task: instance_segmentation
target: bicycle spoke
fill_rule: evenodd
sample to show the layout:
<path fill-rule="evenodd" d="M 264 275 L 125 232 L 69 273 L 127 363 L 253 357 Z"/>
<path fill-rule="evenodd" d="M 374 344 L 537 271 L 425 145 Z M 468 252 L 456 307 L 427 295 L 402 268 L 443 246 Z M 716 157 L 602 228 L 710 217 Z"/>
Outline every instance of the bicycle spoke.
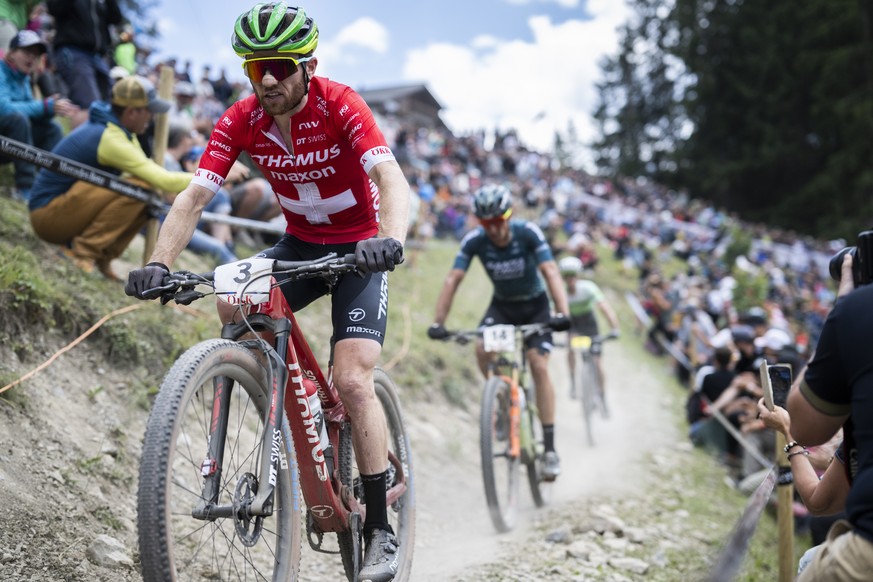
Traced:
<path fill-rule="evenodd" d="M 511 432 L 509 408 L 509 384 L 499 377 L 492 377 L 487 382 L 484 390 L 480 422 L 480 442 L 483 478 L 486 499 L 493 524 L 498 531 L 507 531 L 514 526 L 518 497 L 518 474 L 520 459 L 511 452 Z"/>
<path fill-rule="evenodd" d="M 246 349 L 226 340 L 210 340 L 189 350 L 170 372 L 156 401 L 146 438 L 140 480 L 140 541 L 144 578 L 189 581 L 208 579 L 235 580 L 272 580 L 275 574 L 282 579 L 292 578 L 299 565 L 301 512 L 293 509 L 292 479 L 287 471 L 279 471 L 271 516 L 244 518 L 247 503 L 253 499 L 257 490 L 268 401 L 264 373 L 257 361 Z M 201 474 L 201 466 L 211 445 L 224 449 L 220 470 L 212 476 L 215 499 L 203 499 L 204 478 Z M 207 520 L 194 518 L 192 511 L 210 510 L 204 503 L 215 503 L 217 512 Z M 224 428 L 224 441 L 211 443 L 213 422 Z M 226 392 L 216 400 L 213 381 L 220 377 Z M 228 407 L 222 414 L 212 409 L 218 404 Z"/>

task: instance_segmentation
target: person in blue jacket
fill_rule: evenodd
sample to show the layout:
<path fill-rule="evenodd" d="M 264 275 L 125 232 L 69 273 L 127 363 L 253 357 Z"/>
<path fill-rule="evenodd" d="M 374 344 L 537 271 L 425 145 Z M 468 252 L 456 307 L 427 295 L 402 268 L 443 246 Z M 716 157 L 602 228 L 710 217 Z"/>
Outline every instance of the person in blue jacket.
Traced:
<path fill-rule="evenodd" d="M 0 63 L 0 135 L 49 151 L 59 142 L 63 135 L 62 129 L 55 119 L 56 114 L 67 118 L 79 109 L 67 99 L 51 96 L 44 99 L 35 98 L 31 85 L 31 75 L 37 71 L 47 50 L 46 44 L 36 32 L 23 29 L 12 38 L 8 52 Z M 18 197 L 26 200 L 36 175 L 35 165 L 19 160 L 14 160 L 14 180 Z"/>

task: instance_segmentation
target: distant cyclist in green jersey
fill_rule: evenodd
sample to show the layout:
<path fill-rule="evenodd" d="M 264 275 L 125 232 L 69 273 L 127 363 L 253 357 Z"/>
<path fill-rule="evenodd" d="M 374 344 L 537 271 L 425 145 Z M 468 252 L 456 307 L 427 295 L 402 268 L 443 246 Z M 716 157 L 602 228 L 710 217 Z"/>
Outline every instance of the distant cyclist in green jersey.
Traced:
<path fill-rule="evenodd" d="M 595 306 L 611 325 L 611 335 L 618 336 L 619 332 L 619 322 L 615 311 L 606 299 L 604 294 L 598 285 L 593 281 L 581 278 L 583 263 L 579 258 L 572 256 L 561 258 L 558 264 L 560 272 L 566 283 L 571 324 L 568 337 L 581 336 L 596 337 L 599 333 L 599 328 L 595 310 Z M 605 378 L 599 351 L 592 354 L 600 380 L 600 385 L 605 389 Z M 568 349 L 568 360 L 572 378 L 575 373 L 576 360 L 573 356 L 573 351 Z"/>
<path fill-rule="evenodd" d="M 444 325 L 455 294 L 474 256 L 478 256 L 493 284 L 493 298 L 479 325 L 487 326 L 501 324 L 520 325 L 541 322 L 550 324 L 553 329 L 561 331 L 569 328 L 567 299 L 563 283 L 551 250 L 540 228 L 531 221 L 511 220 L 512 202 L 510 191 L 502 185 L 485 185 L 475 193 L 473 210 L 481 225 L 464 236 L 459 252 L 438 297 L 434 322 L 427 333 L 433 339 L 442 339 L 448 335 Z M 550 332 L 529 337 L 526 346 L 536 392 L 536 401 L 544 432 L 545 457 L 543 475 L 548 480 L 554 480 L 560 472 L 560 461 L 554 447 L 554 427 L 555 415 L 554 388 L 548 372 L 548 356 L 553 346 Z M 480 342 L 477 346 L 477 358 L 481 372 L 486 373 L 489 356 Z M 552 317 L 546 285 L 554 302 L 556 315 Z"/>

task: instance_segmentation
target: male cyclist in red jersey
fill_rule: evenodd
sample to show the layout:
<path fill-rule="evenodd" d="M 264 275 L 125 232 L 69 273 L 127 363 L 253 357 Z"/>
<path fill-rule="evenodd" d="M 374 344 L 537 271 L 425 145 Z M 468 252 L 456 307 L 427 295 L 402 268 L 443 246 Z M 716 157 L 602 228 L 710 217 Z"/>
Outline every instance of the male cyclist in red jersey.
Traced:
<path fill-rule="evenodd" d="M 381 353 L 387 318 L 387 272 L 401 262 L 408 220 L 409 186 L 368 106 L 352 88 L 315 75 L 318 28 L 303 9 L 276 2 L 257 5 L 237 18 L 231 42 L 250 80 L 254 94 L 233 104 L 217 122 L 192 182 L 177 197 L 163 225 L 153 255 L 146 267 L 131 271 L 125 293 L 143 299 L 151 299 L 172 264 L 191 237 L 203 209 L 223 183 L 230 168 L 241 152 L 247 152 L 274 189 L 288 224 L 286 233 L 276 245 L 257 256 L 284 260 L 309 260 L 331 253 L 355 253 L 360 276 L 348 275 L 341 278 L 331 299 L 335 349 L 333 379 L 352 421 L 354 450 L 362 479 L 367 509 L 364 526 L 366 551 L 359 580 L 390 581 L 396 572 L 398 543 L 388 522 L 385 496 L 387 475 L 387 425 L 374 391 L 373 371 Z M 303 280 L 281 286 L 291 308 L 297 311 L 325 293 L 327 288 L 320 280 Z M 222 321 L 231 321 L 235 307 L 219 303 Z"/>

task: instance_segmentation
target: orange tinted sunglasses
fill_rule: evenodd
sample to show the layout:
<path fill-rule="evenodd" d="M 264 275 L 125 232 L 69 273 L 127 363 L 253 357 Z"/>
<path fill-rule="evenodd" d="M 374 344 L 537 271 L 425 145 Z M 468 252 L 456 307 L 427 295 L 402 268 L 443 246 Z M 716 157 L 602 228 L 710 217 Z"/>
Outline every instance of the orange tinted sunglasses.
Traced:
<path fill-rule="evenodd" d="M 307 62 L 314 57 L 309 57 L 297 59 L 291 57 L 268 57 L 245 60 L 242 65 L 246 75 L 255 83 L 261 83 L 265 74 L 269 72 L 276 80 L 280 82 L 294 75 L 297 71 L 299 64 Z"/>
<path fill-rule="evenodd" d="M 491 218 L 480 218 L 478 219 L 481 224 L 486 227 L 498 226 L 509 219 L 512 214 L 512 208 L 510 208 L 500 216 Z"/>

